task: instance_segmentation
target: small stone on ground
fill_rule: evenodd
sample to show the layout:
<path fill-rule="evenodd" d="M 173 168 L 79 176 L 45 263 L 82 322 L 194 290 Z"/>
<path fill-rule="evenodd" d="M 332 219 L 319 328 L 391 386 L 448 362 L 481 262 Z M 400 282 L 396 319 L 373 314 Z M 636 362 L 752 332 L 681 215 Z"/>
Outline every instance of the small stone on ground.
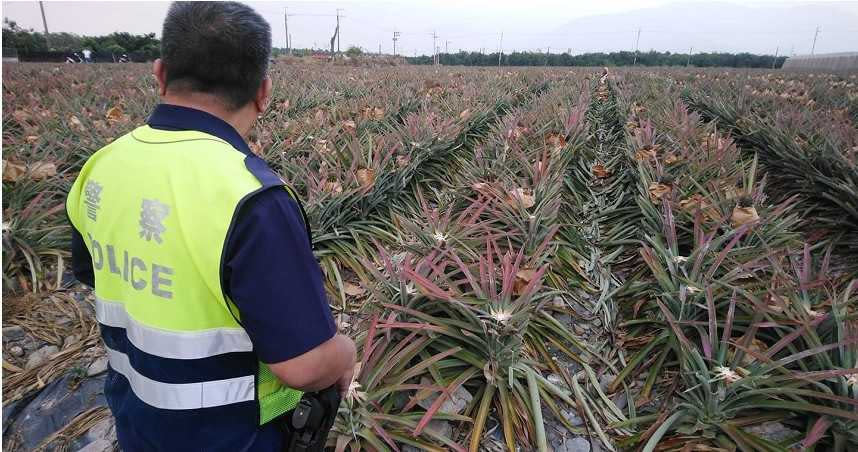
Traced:
<path fill-rule="evenodd" d="M 102 356 L 97 359 L 91 363 L 87 370 L 87 376 L 93 376 L 98 375 L 106 371 L 108 367 L 108 356 Z"/>
<path fill-rule="evenodd" d="M 19 326 L 11 326 L 7 327 L 2 327 L 2 342 L 16 341 L 25 338 L 25 331 Z"/>
<path fill-rule="evenodd" d="M 779 422 L 766 422 L 761 424 L 747 427 L 743 430 L 752 433 L 772 442 L 778 443 L 795 436 L 799 435 L 801 433 L 787 427 Z"/>
<path fill-rule="evenodd" d="M 571 425 L 577 427 L 582 426 L 584 423 L 583 418 L 579 417 L 577 413 L 573 411 L 569 411 L 563 410 L 562 414 Z"/>
<path fill-rule="evenodd" d="M 564 443 L 554 451 L 557 452 L 590 452 L 591 447 L 590 442 L 586 439 L 582 437 L 567 438 Z"/>
<path fill-rule="evenodd" d="M 464 387 L 459 386 L 449 397 L 445 399 L 440 408 L 439 412 L 451 414 L 460 414 L 471 401 L 473 397 Z M 428 410 L 440 395 L 440 391 L 433 394 L 417 403 L 421 407 Z M 434 383 L 427 378 L 423 377 L 419 383 L 423 385 L 431 385 Z"/>
<path fill-rule="evenodd" d="M 49 345 L 39 349 L 34 352 L 29 356 L 25 365 L 25 370 L 33 369 L 42 365 L 49 360 L 49 358 L 55 354 L 59 351 L 58 347 L 54 345 Z"/>

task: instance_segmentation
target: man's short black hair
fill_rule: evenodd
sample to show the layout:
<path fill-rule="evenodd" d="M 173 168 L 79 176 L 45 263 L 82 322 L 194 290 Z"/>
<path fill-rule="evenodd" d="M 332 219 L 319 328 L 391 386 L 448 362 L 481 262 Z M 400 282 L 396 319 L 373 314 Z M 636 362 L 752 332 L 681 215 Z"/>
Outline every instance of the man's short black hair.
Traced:
<path fill-rule="evenodd" d="M 161 48 L 161 56 L 166 72 L 166 84 L 172 89 L 214 94 L 221 98 L 229 109 L 239 109 L 253 99 L 265 76 L 271 51 L 271 26 L 251 7 L 235 2 L 174 2 L 170 7 L 163 25 Z"/>

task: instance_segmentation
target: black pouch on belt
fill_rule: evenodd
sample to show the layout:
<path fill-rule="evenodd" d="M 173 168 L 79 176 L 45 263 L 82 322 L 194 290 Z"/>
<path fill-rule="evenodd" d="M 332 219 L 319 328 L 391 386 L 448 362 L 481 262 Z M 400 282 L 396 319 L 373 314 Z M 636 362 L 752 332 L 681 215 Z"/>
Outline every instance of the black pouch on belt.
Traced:
<path fill-rule="evenodd" d="M 327 437 L 333 425 L 341 399 L 337 388 L 333 386 L 319 392 L 305 393 L 299 403 L 290 413 L 286 413 L 281 420 L 284 430 L 284 451 L 289 452 L 324 452 Z"/>

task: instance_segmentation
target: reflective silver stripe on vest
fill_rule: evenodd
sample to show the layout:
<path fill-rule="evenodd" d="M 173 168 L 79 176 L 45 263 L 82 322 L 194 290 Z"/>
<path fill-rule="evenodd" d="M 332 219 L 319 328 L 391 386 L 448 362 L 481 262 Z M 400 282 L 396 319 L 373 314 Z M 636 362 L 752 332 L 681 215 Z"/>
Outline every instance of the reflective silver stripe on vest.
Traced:
<path fill-rule="evenodd" d="M 130 342 L 143 352 L 160 357 L 176 359 L 199 359 L 232 352 L 249 352 L 253 350 L 251 341 L 245 330 L 238 328 L 220 328 L 190 332 L 180 332 L 163 330 L 141 324 L 130 316 L 121 303 L 97 298 L 95 307 L 97 320 L 106 326 L 124 328 Z"/>
<path fill-rule="evenodd" d="M 228 379 L 196 383 L 178 384 L 163 383 L 151 379 L 137 372 L 130 363 L 128 356 L 118 351 L 107 348 L 110 366 L 117 372 L 123 375 L 128 379 L 131 389 L 137 397 L 147 404 L 160 409 L 181 410 L 195 409 L 220 406 L 254 400 L 255 394 L 255 375 L 251 375 Z"/>

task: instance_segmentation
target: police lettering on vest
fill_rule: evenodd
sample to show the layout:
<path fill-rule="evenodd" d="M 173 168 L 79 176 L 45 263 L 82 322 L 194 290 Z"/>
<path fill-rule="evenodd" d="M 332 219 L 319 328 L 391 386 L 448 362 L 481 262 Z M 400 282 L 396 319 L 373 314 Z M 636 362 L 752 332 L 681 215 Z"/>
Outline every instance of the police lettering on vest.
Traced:
<path fill-rule="evenodd" d="M 132 255 L 126 250 L 122 251 L 122 265 L 118 265 L 117 252 L 115 246 L 110 244 L 105 245 L 106 251 L 104 251 L 100 242 L 88 234 L 94 270 L 100 271 L 104 268 L 106 259 L 109 273 L 129 284 L 135 290 L 140 291 L 150 289 L 152 295 L 171 300 L 173 294 L 170 290 L 174 269 L 168 266 L 152 262 L 147 264 L 142 258 Z"/>

